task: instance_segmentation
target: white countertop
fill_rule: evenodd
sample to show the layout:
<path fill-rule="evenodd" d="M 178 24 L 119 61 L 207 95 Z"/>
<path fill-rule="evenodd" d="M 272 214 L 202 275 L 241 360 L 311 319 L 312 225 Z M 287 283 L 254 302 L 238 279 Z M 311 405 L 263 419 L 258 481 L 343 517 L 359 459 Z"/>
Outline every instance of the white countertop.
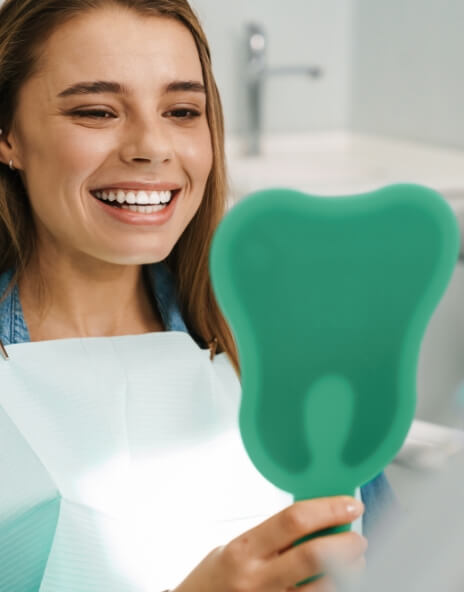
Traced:
<path fill-rule="evenodd" d="M 332 131 L 300 134 L 267 136 L 263 138 L 263 154 L 257 157 L 244 157 L 242 151 L 242 141 L 236 137 L 228 137 L 226 143 L 232 199 L 239 199 L 250 192 L 276 186 L 289 187 L 320 195 L 338 195 L 359 193 L 394 183 L 406 182 L 426 185 L 437 190 L 452 201 L 464 199 L 464 150 L 460 150 L 397 139 L 352 133 L 345 131 Z"/>

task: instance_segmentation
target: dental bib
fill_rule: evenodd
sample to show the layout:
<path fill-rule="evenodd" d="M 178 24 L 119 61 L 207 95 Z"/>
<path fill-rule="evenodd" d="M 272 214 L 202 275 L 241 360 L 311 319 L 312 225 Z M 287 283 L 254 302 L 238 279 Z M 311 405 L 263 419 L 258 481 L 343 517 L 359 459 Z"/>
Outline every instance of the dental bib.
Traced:
<path fill-rule="evenodd" d="M 201 349 L 186 332 L 165 332 L 131 336 L 67 339 L 7 345 L 9 360 L 0 359 L 0 590 L 11 592 L 149 592 L 175 587 L 213 548 L 226 543 L 292 503 L 292 496 L 271 484 L 253 466 L 243 446 L 238 427 L 240 383 L 225 353 L 210 360 L 210 351 Z"/>

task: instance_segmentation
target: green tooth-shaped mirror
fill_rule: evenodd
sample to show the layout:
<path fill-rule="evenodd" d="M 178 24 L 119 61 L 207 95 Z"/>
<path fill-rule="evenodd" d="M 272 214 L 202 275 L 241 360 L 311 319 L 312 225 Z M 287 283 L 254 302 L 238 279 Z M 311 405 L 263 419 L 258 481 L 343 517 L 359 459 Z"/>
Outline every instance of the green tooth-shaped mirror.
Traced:
<path fill-rule="evenodd" d="M 264 477 L 299 500 L 328 495 L 354 494 L 355 490 L 378 474 L 394 457 L 404 441 L 413 419 L 416 399 L 416 372 L 421 340 L 429 320 L 450 279 L 458 255 L 459 233 L 454 213 L 442 197 L 430 189 L 415 185 L 394 185 L 367 194 L 329 198 L 313 196 L 282 188 L 255 193 L 234 206 L 219 225 L 212 245 L 210 267 L 217 300 L 234 333 L 239 352 L 243 390 L 239 421 L 244 445 L 253 463 Z"/>

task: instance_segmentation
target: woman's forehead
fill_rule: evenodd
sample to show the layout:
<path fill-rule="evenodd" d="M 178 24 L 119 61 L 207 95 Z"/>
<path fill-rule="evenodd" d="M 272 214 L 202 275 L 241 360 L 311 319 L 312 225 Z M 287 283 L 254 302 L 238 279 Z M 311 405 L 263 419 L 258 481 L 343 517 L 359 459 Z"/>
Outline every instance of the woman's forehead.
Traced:
<path fill-rule="evenodd" d="M 128 10 L 101 9 L 74 19 L 57 28 L 42 48 L 38 74 L 55 80 L 57 86 L 82 80 L 96 80 L 106 78 L 111 74 L 111 79 L 124 78 L 127 82 L 154 83 L 162 86 L 174 79 L 203 81 L 202 69 L 195 42 L 189 30 L 179 22 L 165 17 L 143 16 Z"/>

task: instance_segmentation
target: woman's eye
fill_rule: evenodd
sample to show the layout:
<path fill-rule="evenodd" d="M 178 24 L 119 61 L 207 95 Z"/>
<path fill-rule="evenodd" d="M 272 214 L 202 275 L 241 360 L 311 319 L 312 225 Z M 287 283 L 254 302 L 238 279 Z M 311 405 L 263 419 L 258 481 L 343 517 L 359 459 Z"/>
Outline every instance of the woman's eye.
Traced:
<path fill-rule="evenodd" d="M 173 117 L 180 120 L 189 120 L 194 119 L 201 116 L 201 112 L 194 109 L 181 108 L 175 109 L 167 112 L 166 115 L 169 117 Z"/>
<path fill-rule="evenodd" d="M 203 115 L 200 111 L 194 109 L 186 108 L 181 108 L 168 111 L 165 115 L 168 117 L 172 117 L 178 120 L 192 120 Z M 90 110 L 77 110 L 72 112 L 72 116 L 92 118 L 97 119 L 106 119 L 113 118 L 116 116 L 109 111 L 94 109 Z"/>
<path fill-rule="evenodd" d="M 71 114 L 79 117 L 100 118 L 108 118 L 113 117 L 115 116 L 111 113 L 107 111 L 101 110 L 79 110 L 72 112 L 73 113 Z"/>

